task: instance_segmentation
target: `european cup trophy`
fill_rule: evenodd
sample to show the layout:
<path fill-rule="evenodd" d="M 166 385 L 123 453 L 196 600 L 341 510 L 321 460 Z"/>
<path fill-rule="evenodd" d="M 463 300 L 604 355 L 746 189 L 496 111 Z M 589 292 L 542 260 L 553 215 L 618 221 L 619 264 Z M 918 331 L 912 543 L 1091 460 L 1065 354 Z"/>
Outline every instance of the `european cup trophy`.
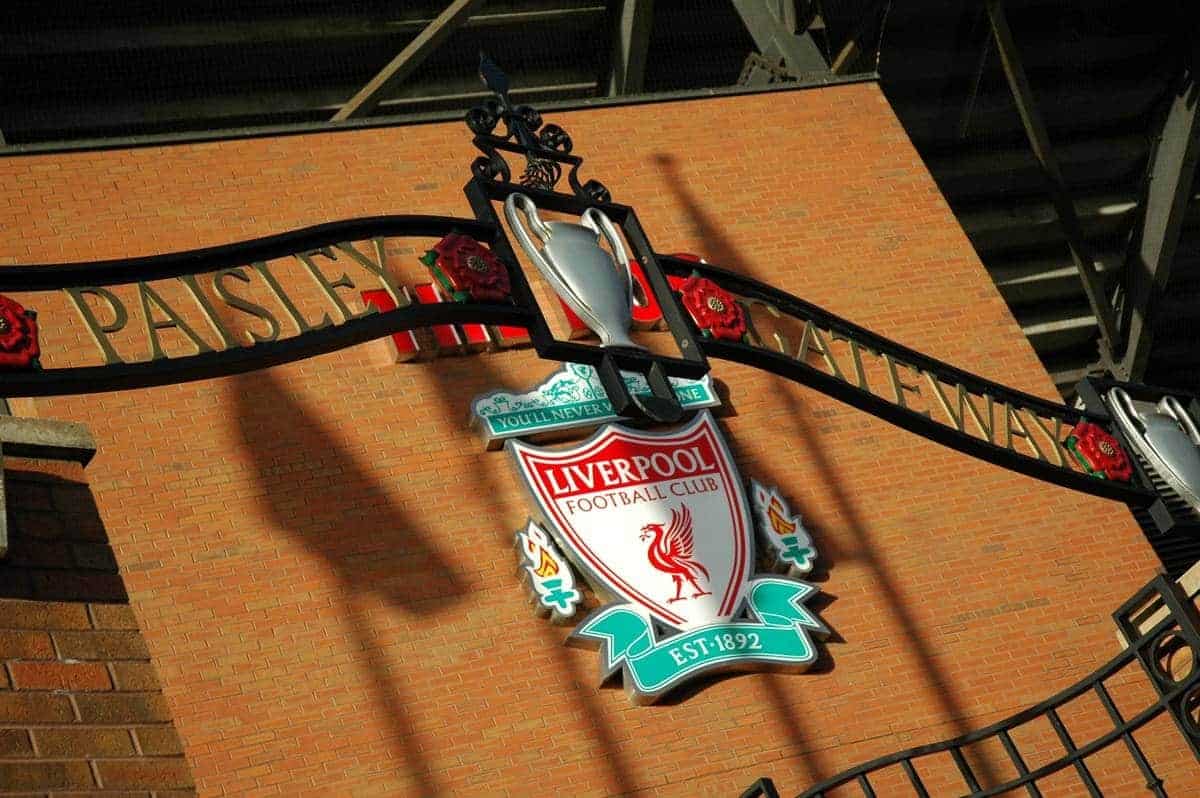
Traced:
<path fill-rule="evenodd" d="M 599 338 L 603 346 L 645 349 L 628 338 L 631 322 L 632 280 L 628 257 L 621 238 L 611 220 L 600 209 L 588 208 L 581 216 L 582 224 L 542 220 L 533 201 L 526 195 L 514 193 L 509 195 L 504 206 L 507 220 L 523 250 L 560 297 Z M 539 248 L 521 221 L 521 214 L 543 246 Z M 607 240 L 612 251 L 611 255 L 600 246 L 601 235 Z"/>

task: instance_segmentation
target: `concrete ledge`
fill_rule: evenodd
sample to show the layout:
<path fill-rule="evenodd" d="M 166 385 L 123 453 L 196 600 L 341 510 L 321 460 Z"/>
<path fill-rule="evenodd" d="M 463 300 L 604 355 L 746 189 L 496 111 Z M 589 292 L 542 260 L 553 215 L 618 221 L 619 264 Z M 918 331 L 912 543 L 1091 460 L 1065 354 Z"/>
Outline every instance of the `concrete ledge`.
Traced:
<path fill-rule="evenodd" d="M 88 428 L 84 424 L 44 419 L 0 416 L 0 446 L 5 455 L 38 459 L 67 460 L 87 465 L 96 452 L 96 444 Z"/>
<path fill-rule="evenodd" d="M 86 466 L 96 452 L 96 444 L 88 428 L 82 424 L 44 419 L 7 416 L 0 416 L 0 470 L 3 466 L 2 455 L 35 459 L 72 461 Z M 7 512 L 2 471 L 0 471 L 0 559 L 7 555 Z"/>

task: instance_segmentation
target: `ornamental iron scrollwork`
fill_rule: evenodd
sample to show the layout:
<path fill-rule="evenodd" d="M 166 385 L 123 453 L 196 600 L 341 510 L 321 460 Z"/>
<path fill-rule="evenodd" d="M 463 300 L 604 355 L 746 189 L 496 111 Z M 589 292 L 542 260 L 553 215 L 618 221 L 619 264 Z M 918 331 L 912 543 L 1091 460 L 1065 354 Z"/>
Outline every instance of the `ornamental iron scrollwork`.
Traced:
<path fill-rule="evenodd" d="M 508 152 L 525 157 L 525 168 L 516 182 L 524 188 L 554 191 L 562 177 L 564 166 L 570 167 L 567 177 L 572 190 L 580 200 L 602 203 L 611 202 L 611 194 L 601 182 L 592 179 L 581 184 L 578 174 L 583 159 L 572 154 L 573 143 L 568 133 L 558 125 L 544 122 L 540 112 L 528 105 L 514 105 L 509 97 L 509 81 L 507 76 L 486 54 L 481 54 L 479 72 L 481 79 L 494 96 L 468 111 L 464 120 L 474 136 L 473 142 L 484 154 L 476 158 L 471 167 L 473 174 L 481 179 L 512 183 L 512 171 L 502 152 Z M 504 127 L 502 136 L 495 132 L 501 122 Z"/>

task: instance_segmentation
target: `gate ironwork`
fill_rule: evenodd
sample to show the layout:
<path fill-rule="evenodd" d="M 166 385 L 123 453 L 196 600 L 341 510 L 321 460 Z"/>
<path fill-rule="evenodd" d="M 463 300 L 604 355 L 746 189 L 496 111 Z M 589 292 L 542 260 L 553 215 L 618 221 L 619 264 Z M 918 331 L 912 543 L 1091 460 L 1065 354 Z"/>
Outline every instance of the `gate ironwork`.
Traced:
<path fill-rule="evenodd" d="M 900 766 L 913 795 L 925 798 L 931 795 L 920 775 L 919 762 L 941 755 L 951 757 L 964 791 L 954 793 L 975 798 L 1000 795 L 1024 789 L 1033 798 L 1043 795 L 1038 783 L 1070 767 L 1088 796 L 1104 795 L 1088 765 L 1088 758 L 1120 742 L 1152 795 L 1163 798 L 1168 795 L 1165 785 L 1140 747 L 1133 733 L 1164 713 L 1170 716 L 1194 757 L 1200 760 L 1200 614 L 1177 583 L 1160 574 L 1114 612 L 1113 618 L 1128 648 L 1081 681 L 1046 700 L 980 730 L 938 742 L 899 751 L 853 767 L 805 790 L 796 798 L 823 798 L 832 790 L 854 784 L 866 798 L 877 796 L 871 775 Z M 1062 754 L 1045 764 L 1031 770 L 1012 733 L 1028 724 L 1045 719 L 1049 723 L 1062 746 Z M 1096 696 L 1111 722 L 1111 729 L 1082 744 L 1077 743 L 1063 720 L 1061 710 L 1088 696 Z M 1155 700 L 1128 718 L 1118 708 L 1106 683 L 1139 666 L 1155 691 Z M 1019 776 L 997 784 L 984 785 L 966 757 L 970 746 L 997 740 Z M 761 778 L 742 793 L 742 798 L 777 798 L 779 793 L 770 778 Z M 1176 677 L 1163 662 L 1170 653 L 1190 656 L 1190 671 Z M 1147 606 L 1156 607 L 1160 601 L 1167 614 L 1147 628 L 1145 617 Z"/>

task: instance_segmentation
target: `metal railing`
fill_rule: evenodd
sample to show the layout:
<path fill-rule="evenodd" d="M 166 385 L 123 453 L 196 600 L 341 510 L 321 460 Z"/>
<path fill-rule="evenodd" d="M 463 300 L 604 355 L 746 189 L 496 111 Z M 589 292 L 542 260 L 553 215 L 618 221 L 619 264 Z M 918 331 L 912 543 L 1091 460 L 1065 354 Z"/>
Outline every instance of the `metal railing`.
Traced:
<path fill-rule="evenodd" d="M 878 795 L 871 776 L 898 765 L 902 770 L 913 795 L 925 798 L 930 795 L 917 764 L 936 755 L 950 755 L 963 787 L 953 793 L 977 798 L 1000 795 L 1022 789 L 1035 798 L 1043 795 L 1038 783 L 1070 767 L 1088 795 L 1103 796 L 1087 759 L 1120 741 L 1151 794 L 1162 798 L 1167 795 L 1164 784 L 1134 737 L 1134 732 L 1165 712 L 1172 718 L 1193 756 L 1200 760 L 1200 614 L 1177 583 L 1160 574 L 1114 612 L 1113 618 L 1129 647 L 1086 678 L 1049 699 L 983 729 L 940 742 L 899 751 L 853 767 L 802 792 L 797 798 L 824 798 L 829 791 L 854 783 L 867 798 Z M 1048 721 L 1061 745 L 1062 753 L 1043 765 L 1031 769 L 1013 737 L 1014 730 L 1041 719 Z M 1079 746 L 1063 721 L 1061 710 L 1090 695 L 1098 699 L 1112 727 Z M 1119 709 L 1107 684 L 1136 664 L 1146 673 L 1156 698 L 1128 719 Z M 986 786 L 971 766 L 966 754 L 971 746 L 997 740 L 1018 777 Z M 761 778 L 742 793 L 742 798 L 777 798 L 778 792 L 769 778 Z M 1190 655 L 1190 670 L 1177 677 L 1165 663 L 1170 655 Z M 1166 611 L 1165 616 L 1143 631 L 1148 608 L 1160 604 Z"/>

